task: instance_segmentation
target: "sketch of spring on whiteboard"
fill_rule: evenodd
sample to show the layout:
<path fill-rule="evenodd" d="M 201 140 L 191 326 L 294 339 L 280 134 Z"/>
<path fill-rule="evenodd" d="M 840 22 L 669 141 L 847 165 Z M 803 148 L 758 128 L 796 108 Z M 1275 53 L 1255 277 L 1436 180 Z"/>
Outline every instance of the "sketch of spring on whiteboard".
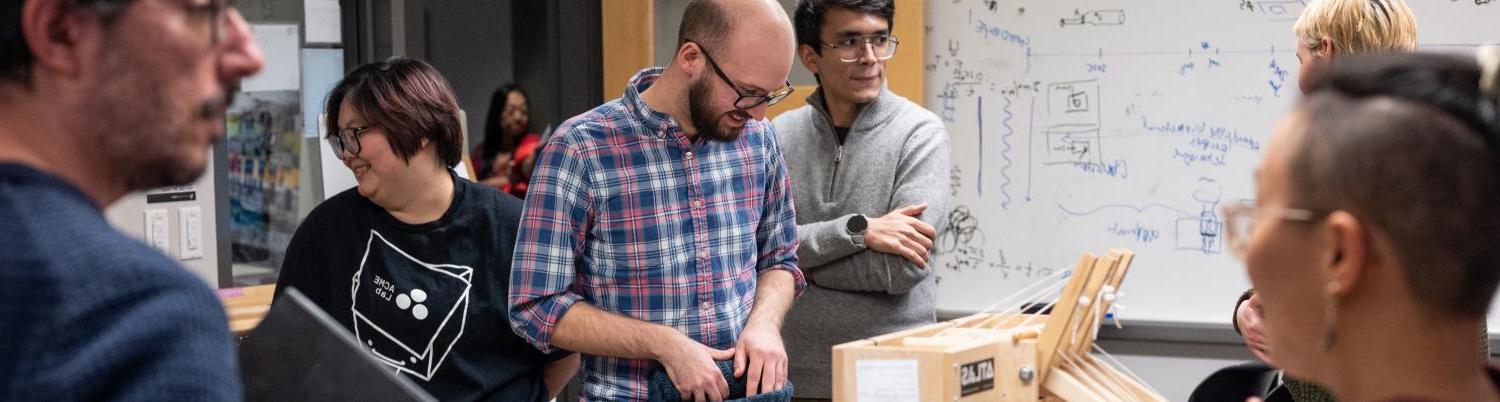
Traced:
<path fill-rule="evenodd" d="M 1253 171 L 1262 157 L 1270 130 L 1299 96 L 1293 23 L 1305 7 L 1303 0 L 1186 0 L 1056 1 L 947 0 L 926 2 L 925 105 L 943 119 L 949 131 L 954 166 L 949 185 L 954 200 L 944 235 L 936 243 L 940 311 L 972 312 L 1036 280 L 1065 270 L 1082 250 L 1128 247 L 1138 252 L 1123 318 L 1184 323 L 1228 323 L 1233 302 L 1249 286 L 1240 263 L 1226 253 L 1219 205 L 1254 198 Z M 1423 50 L 1470 51 L 1479 44 L 1500 39 L 1500 6 L 1486 2 L 1413 2 Z"/>

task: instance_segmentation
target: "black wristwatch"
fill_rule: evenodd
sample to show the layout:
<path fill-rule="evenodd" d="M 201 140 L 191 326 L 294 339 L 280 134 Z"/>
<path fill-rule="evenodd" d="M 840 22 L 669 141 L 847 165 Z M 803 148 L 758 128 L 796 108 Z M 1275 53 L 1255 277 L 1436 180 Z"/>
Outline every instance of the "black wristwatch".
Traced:
<path fill-rule="evenodd" d="M 865 247 L 864 236 L 865 232 L 868 227 L 868 220 L 863 214 L 855 214 L 848 219 L 846 225 L 846 230 L 852 243 L 860 247 Z"/>
<path fill-rule="evenodd" d="M 863 214 L 856 214 L 847 219 L 846 229 L 848 234 L 852 236 L 862 236 L 869 225 L 867 219 Z"/>

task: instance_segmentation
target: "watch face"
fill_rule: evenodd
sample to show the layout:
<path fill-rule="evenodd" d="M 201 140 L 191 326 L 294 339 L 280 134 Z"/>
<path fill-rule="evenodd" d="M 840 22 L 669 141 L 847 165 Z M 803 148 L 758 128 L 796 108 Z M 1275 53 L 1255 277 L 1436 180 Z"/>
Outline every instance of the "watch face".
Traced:
<path fill-rule="evenodd" d="M 867 226 L 867 219 L 862 215 L 853 215 L 847 222 L 846 229 L 851 234 L 862 234 Z"/>

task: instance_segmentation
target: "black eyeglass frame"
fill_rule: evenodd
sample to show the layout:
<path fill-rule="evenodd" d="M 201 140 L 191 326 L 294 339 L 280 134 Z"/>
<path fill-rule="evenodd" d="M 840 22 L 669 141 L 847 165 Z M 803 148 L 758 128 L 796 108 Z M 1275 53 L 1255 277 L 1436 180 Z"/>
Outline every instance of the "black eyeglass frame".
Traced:
<path fill-rule="evenodd" d="M 831 48 L 840 53 L 850 51 L 846 49 L 854 49 L 856 52 L 852 58 L 846 58 L 844 54 L 837 54 L 838 58 L 841 62 L 850 63 L 859 61 L 863 56 L 867 45 L 877 61 L 885 61 L 893 58 L 900 43 L 898 39 L 895 35 L 887 34 L 876 34 L 878 35 L 858 36 L 852 36 L 843 38 L 838 41 L 848 41 L 852 40 L 859 43 L 843 44 L 838 44 L 826 42 L 822 42 L 822 46 Z M 876 39 L 883 39 L 885 50 L 884 55 L 877 51 L 875 43 Z"/>
<path fill-rule="evenodd" d="M 189 13 L 197 15 L 207 15 L 210 22 L 210 43 L 216 46 L 223 42 L 226 22 L 225 19 L 229 11 L 236 8 L 236 1 L 232 0 L 209 0 L 206 2 L 200 3 L 196 1 L 187 0 L 185 8 Z"/>
<path fill-rule="evenodd" d="M 734 103 L 734 107 L 739 110 L 745 110 L 754 108 L 763 104 L 774 105 L 784 100 L 792 94 L 795 89 L 791 84 L 789 80 L 785 82 L 784 87 L 763 95 L 743 90 L 730 79 L 722 70 L 703 45 L 692 40 L 687 40 L 683 43 L 691 43 L 697 46 L 718 77 L 735 91 L 738 97 Z M 747 104 L 747 100 L 754 101 Z"/>
<path fill-rule="evenodd" d="M 325 137 L 335 155 L 342 155 L 346 150 L 354 155 L 358 155 L 362 150 L 360 142 L 358 141 L 359 137 L 370 130 L 375 128 L 375 126 L 363 126 L 361 127 L 351 127 L 340 129 L 336 132 Z"/>

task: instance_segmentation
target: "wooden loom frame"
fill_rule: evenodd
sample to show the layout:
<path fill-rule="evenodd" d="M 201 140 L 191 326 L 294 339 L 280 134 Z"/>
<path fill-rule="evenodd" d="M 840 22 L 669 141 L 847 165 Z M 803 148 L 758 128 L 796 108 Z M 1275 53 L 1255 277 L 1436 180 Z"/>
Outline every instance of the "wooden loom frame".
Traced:
<path fill-rule="evenodd" d="M 1108 311 L 1134 257 L 1130 250 L 1114 249 L 1101 258 L 1087 252 L 1081 256 L 1049 314 L 980 314 L 839 345 L 833 348 L 833 396 L 835 401 L 853 401 L 857 399 L 855 364 L 860 360 L 904 359 L 917 361 L 920 396 L 922 401 L 1133 401 L 1166 402 L 1165 398 L 1135 378 L 1090 355 L 1104 312 Z M 993 358 L 993 386 L 965 392 L 960 383 L 959 368 L 966 364 Z"/>

